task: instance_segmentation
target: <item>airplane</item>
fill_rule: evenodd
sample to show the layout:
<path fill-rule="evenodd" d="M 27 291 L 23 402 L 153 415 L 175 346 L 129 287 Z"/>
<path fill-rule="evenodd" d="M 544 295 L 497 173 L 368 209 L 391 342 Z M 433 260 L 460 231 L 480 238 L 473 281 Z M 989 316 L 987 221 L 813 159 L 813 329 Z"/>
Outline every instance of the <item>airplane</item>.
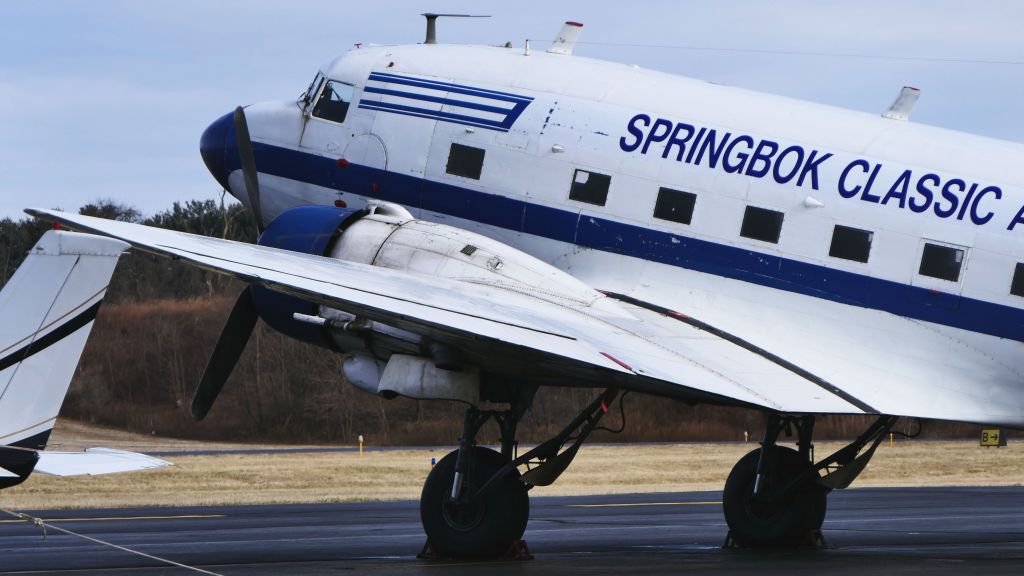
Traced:
<path fill-rule="evenodd" d="M 171 463 L 147 455 L 107 448 L 91 448 L 81 452 L 44 451 L 118 259 L 130 245 L 113 239 L 67 231 L 48 231 L 36 243 L 20 267 L 0 292 L 0 401 L 0 490 L 23 483 L 34 471 L 59 476 L 97 475 L 164 467 Z"/>
<path fill-rule="evenodd" d="M 628 392 L 759 410 L 767 416 L 760 446 L 739 460 L 724 483 L 723 510 L 733 543 L 753 547 L 796 546 L 823 526 L 829 491 L 849 487 L 900 417 L 1024 427 L 1024 242 L 1024 173 L 1018 167 L 1024 146 L 908 121 L 919 90 L 906 87 L 882 115 L 851 111 L 572 55 L 583 24 L 567 22 L 549 48 L 437 44 L 432 25 L 423 44 L 356 47 L 322 67 L 299 98 L 239 107 L 211 123 L 200 138 L 200 154 L 216 182 L 254 212 L 262 230 L 257 246 L 40 209 L 27 210 L 37 217 L 246 281 L 193 397 L 192 416 L 206 417 L 258 319 L 292 337 L 344 354 L 344 379 L 374 394 L 462 402 L 467 408 L 457 448 L 438 462 L 425 481 L 420 503 L 421 521 L 432 550 L 454 556 L 501 554 L 523 536 L 529 517 L 529 489 L 554 483 L 616 400 Z M 571 386 L 604 389 L 559 434 L 519 454 L 515 431 L 540 386 Z M 816 420 L 847 415 L 871 415 L 874 422 L 844 448 L 821 459 L 812 450 Z M 477 444 L 477 432 L 492 418 L 501 431 L 498 451 Z M 796 448 L 782 445 L 781 433 L 793 431 Z"/>

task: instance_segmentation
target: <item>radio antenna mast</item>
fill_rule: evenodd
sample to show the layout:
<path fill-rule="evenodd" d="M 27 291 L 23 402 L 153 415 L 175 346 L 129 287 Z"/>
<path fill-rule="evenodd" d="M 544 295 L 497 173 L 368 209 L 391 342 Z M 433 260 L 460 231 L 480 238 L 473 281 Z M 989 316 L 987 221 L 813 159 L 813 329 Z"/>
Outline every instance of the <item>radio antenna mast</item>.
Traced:
<path fill-rule="evenodd" d="M 426 35 L 424 44 L 437 44 L 436 31 L 436 21 L 438 17 L 476 18 L 492 17 L 488 15 L 452 14 L 423 13 L 422 15 L 426 18 Z"/>

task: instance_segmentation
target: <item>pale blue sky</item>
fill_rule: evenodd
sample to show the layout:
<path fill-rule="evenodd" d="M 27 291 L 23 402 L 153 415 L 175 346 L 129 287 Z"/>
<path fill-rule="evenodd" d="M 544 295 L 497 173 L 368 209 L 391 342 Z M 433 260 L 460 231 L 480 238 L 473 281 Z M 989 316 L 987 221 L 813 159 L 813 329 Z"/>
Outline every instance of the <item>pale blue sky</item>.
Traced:
<path fill-rule="evenodd" d="M 74 208 L 103 196 L 132 205 L 148 214 L 168 207 L 175 200 L 219 197 L 219 187 L 205 170 L 198 152 L 198 139 L 206 124 L 239 104 L 296 97 L 321 65 L 356 43 L 415 43 L 423 40 L 423 11 L 489 13 L 489 19 L 440 22 L 441 42 L 501 44 L 531 38 L 544 47 L 567 19 L 586 24 L 576 54 L 626 62 L 673 73 L 873 112 L 882 112 L 905 83 L 925 91 L 912 116 L 915 121 L 1024 142 L 1024 38 L 1019 31 L 1024 5 L 1018 2 L 887 1 L 883 2 L 777 1 L 545 1 L 495 2 L 440 0 L 355 3 L 340 0 L 295 2 L 162 1 L 49 1 L 0 3 L 0 216 L 18 216 L 26 206 Z M 869 58 L 751 52 L 746 49 L 886 56 Z M 729 51 L 653 48 L 640 45 L 722 48 Z M 1001 61 L 1012 64 L 939 61 L 934 59 Z"/>

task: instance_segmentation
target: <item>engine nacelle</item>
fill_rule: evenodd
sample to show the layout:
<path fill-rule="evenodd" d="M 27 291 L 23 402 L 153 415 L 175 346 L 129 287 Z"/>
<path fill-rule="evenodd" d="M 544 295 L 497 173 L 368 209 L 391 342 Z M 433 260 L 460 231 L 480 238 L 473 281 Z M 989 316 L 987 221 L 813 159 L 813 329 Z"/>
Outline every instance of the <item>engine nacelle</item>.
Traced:
<path fill-rule="evenodd" d="M 258 241 L 263 245 L 470 283 L 500 287 L 544 299 L 585 306 L 605 306 L 607 301 L 602 294 L 554 267 L 505 244 L 476 233 L 446 225 L 417 220 L 403 207 L 382 203 L 360 211 L 321 206 L 298 207 L 281 214 L 268 227 Z M 447 399 L 478 403 L 481 376 L 478 367 L 462 365 L 459 351 L 407 331 L 256 286 L 252 291 L 259 314 L 270 326 L 287 335 L 311 343 L 351 354 L 342 367 L 349 381 L 362 389 L 388 397 L 399 395 L 423 399 Z"/>
<path fill-rule="evenodd" d="M 413 219 L 411 215 L 375 212 L 360 219 L 349 226 L 330 250 L 329 257 L 431 276 L 514 289 L 541 297 L 573 302 L 580 305 L 589 306 L 602 299 L 603 295 L 570 275 L 536 258 L 503 243 L 473 232 L 451 226 Z"/>
<path fill-rule="evenodd" d="M 259 245 L 321 256 L 327 255 L 346 227 L 363 216 L 367 212 L 326 206 L 303 206 L 291 209 L 281 214 L 270 223 L 258 240 Z M 335 349 L 334 341 L 329 331 L 320 326 L 299 322 L 294 319 L 294 314 L 319 315 L 319 306 L 291 295 L 283 294 L 254 284 L 251 288 L 254 303 L 261 317 L 269 326 L 290 337 L 309 343 Z"/>

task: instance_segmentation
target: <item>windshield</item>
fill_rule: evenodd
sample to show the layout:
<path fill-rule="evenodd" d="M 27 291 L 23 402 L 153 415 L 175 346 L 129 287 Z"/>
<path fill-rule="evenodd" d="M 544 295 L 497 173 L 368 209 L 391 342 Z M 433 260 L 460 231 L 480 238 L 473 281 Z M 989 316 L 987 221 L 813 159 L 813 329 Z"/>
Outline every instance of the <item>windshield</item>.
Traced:
<path fill-rule="evenodd" d="M 340 123 L 344 122 L 353 96 L 354 86 L 333 80 L 328 80 L 311 112 L 313 116 L 327 120 Z"/>
<path fill-rule="evenodd" d="M 311 102 L 324 78 L 323 72 L 318 72 L 303 94 L 300 96 L 299 101 L 305 104 Z"/>

